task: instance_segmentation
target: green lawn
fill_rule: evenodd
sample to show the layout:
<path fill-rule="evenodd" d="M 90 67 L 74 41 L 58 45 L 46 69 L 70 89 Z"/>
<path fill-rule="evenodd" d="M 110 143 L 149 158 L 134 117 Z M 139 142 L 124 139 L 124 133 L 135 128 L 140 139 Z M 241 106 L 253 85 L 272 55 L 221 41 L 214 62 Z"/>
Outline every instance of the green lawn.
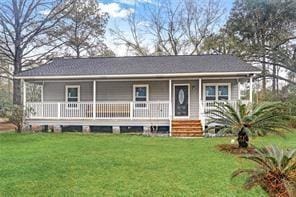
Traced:
<path fill-rule="evenodd" d="M 229 177 L 233 170 L 239 167 L 251 165 L 234 156 L 216 151 L 215 144 L 230 143 L 230 138 L 183 139 L 160 137 L 149 137 L 125 135 L 111 135 L 77 134 L 66 133 L 62 134 L 19 134 L 7 133 L 0 135 L 0 196 L 27 196 L 31 195 L 52 196 L 90 195 L 125 196 L 135 195 L 140 196 L 247 196 L 265 196 L 264 192 L 259 188 L 246 192 L 239 186 L 244 178 L 238 178 L 231 181 Z M 252 139 L 252 142 L 258 145 L 274 143 L 289 147 L 296 146 L 296 134 L 289 134 L 286 139 L 275 136 Z"/>

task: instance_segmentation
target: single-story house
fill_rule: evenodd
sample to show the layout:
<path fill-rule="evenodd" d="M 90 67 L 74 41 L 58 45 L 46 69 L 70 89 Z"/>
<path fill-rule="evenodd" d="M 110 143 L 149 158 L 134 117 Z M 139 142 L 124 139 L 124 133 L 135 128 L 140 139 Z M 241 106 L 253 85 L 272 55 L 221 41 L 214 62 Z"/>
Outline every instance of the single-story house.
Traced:
<path fill-rule="evenodd" d="M 25 118 L 29 125 L 47 125 L 59 132 L 63 126 L 78 126 L 87 131 L 105 127 L 110 127 L 116 132 L 135 127 L 145 130 L 166 127 L 169 135 L 176 136 L 180 135 L 201 136 L 206 125 L 206 112 L 212 107 L 214 102 L 227 102 L 236 105 L 241 99 L 241 83 L 250 83 L 250 99 L 240 102 L 252 102 L 252 79 L 254 75 L 262 72 L 258 69 L 234 56 L 228 55 L 184 55 L 180 56 L 157 56 L 135 57 L 107 57 L 85 58 L 58 58 L 38 67 L 21 72 L 16 78 L 22 79 L 24 86 L 24 106 L 32 112 Z M 41 102 L 31 102 L 26 99 L 26 83 L 33 83 L 42 85 Z"/>

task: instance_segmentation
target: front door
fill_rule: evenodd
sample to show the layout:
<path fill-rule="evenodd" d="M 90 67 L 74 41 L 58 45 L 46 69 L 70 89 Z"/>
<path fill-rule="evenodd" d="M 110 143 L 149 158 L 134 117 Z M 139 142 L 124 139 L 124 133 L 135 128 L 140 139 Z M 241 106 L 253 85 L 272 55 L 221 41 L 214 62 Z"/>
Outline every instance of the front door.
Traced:
<path fill-rule="evenodd" d="M 188 117 L 189 115 L 189 85 L 175 85 L 174 88 L 174 116 L 177 117 Z"/>

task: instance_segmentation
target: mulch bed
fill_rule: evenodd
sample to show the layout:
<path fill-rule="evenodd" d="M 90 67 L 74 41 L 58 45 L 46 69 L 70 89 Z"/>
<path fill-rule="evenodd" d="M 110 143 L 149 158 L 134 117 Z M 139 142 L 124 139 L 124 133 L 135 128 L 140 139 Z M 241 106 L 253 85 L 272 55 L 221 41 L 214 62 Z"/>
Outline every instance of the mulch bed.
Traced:
<path fill-rule="evenodd" d="M 215 147 L 219 150 L 219 151 L 233 154 L 237 155 L 246 154 L 254 154 L 255 152 L 255 148 L 251 146 L 250 146 L 247 148 L 239 148 L 237 144 L 220 144 Z"/>
<path fill-rule="evenodd" d="M 0 132 L 3 131 L 9 131 L 13 130 L 14 131 L 15 130 L 15 126 L 14 125 L 10 123 L 5 119 L 0 118 Z"/>

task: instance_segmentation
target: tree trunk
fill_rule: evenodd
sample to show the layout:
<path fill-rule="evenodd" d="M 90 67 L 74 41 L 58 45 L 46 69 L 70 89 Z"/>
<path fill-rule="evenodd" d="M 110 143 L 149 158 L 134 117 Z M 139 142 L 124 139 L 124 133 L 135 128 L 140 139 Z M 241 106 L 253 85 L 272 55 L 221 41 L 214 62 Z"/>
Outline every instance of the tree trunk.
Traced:
<path fill-rule="evenodd" d="M 16 28 L 15 47 L 15 53 L 13 65 L 14 67 L 14 73 L 13 71 L 14 76 L 15 76 L 21 72 L 22 70 L 22 64 L 23 50 L 21 46 L 21 34 L 19 16 L 17 15 L 16 25 L 17 29 Z M 22 104 L 21 85 L 21 80 L 19 79 L 15 79 L 14 77 L 13 81 L 13 104 L 20 105 Z"/>
<path fill-rule="evenodd" d="M 20 105 L 22 104 L 21 86 L 21 80 L 19 79 L 13 79 L 13 104 Z"/>
<path fill-rule="evenodd" d="M 238 134 L 238 138 L 237 139 L 239 146 L 239 148 L 248 148 L 248 144 L 249 140 L 247 133 L 245 132 L 245 128 L 243 127 Z"/>
<path fill-rule="evenodd" d="M 273 95 L 276 95 L 276 77 L 275 77 L 277 74 L 276 70 L 276 66 L 274 64 L 273 66 L 273 70 L 272 73 L 273 71 L 272 85 L 272 91 Z"/>
<path fill-rule="evenodd" d="M 80 49 L 78 45 L 76 48 L 76 58 L 80 58 Z"/>
<path fill-rule="evenodd" d="M 266 64 L 265 63 L 262 63 L 262 90 L 263 96 L 265 99 L 266 89 Z M 265 56 L 264 54 L 263 61 L 264 62 L 265 62 Z"/>
<path fill-rule="evenodd" d="M 22 104 L 21 85 L 21 80 L 19 79 L 15 79 L 14 77 L 13 82 L 13 104 L 20 105 Z M 16 49 L 16 56 L 14 62 L 14 76 L 20 73 L 22 69 L 22 53 L 20 49 Z"/>
<path fill-rule="evenodd" d="M 265 100 L 266 94 L 266 73 L 267 75 L 266 70 L 266 56 L 265 41 L 264 32 L 261 32 L 261 47 L 264 47 L 262 48 L 263 50 L 263 54 L 262 59 L 263 57 L 262 70 L 262 91 L 263 97 Z"/>
<path fill-rule="evenodd" d="M 278 76 L 276 79 L 276 90 L 278 96 L 279 94 L 279 81 Z M 279 75 L 279 71 L 280 67 L 277 67 L 276 72 L 277 72 L 277 76 Z"/>

